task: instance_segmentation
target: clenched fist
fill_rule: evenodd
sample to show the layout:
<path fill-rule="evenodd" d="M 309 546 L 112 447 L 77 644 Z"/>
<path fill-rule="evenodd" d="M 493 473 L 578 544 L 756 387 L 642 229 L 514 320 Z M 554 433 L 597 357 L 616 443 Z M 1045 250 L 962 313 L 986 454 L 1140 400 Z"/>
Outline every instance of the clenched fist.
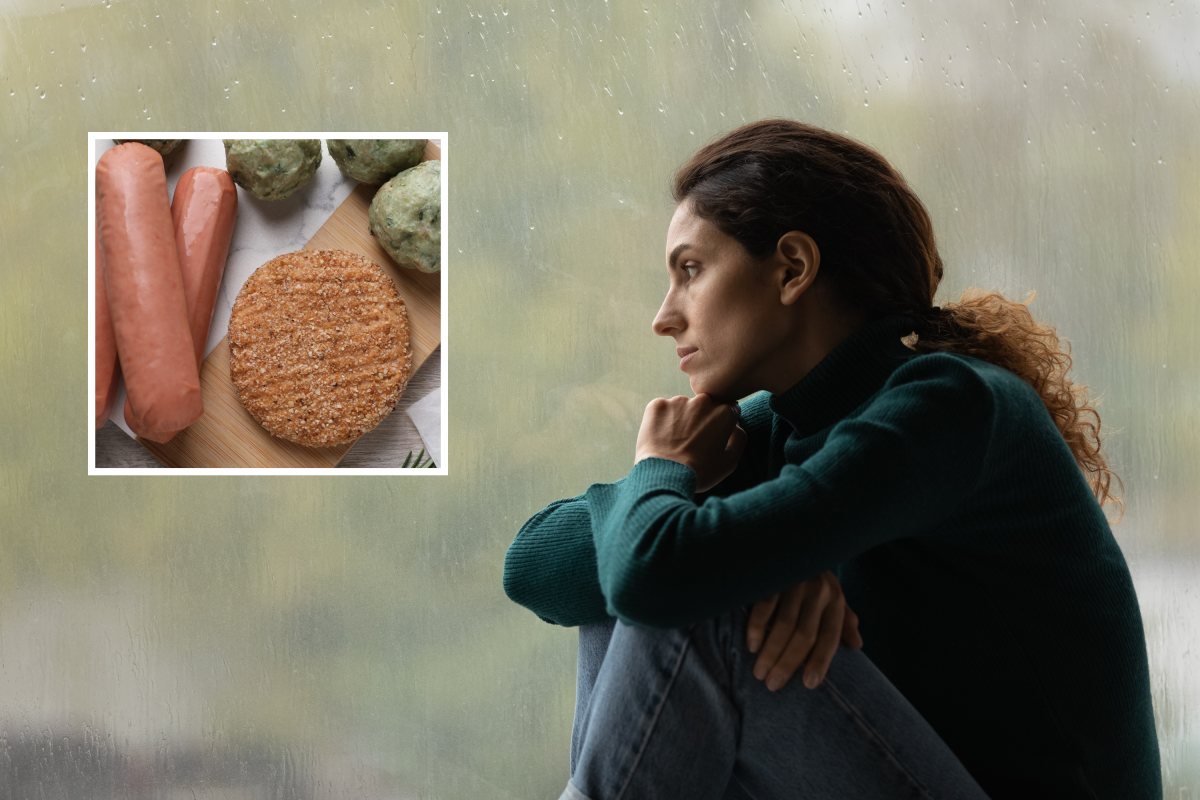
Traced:
<path fill-rule="evenodd" d="M 654 457 L 675 461 L 691 468 L 697 476 L 697 492 L 707 491 L 734 471 L 746 442 L 746 434 L 737 424 L 740 414 L 733 406 L 715 401 L 709 395 L 702 393 L 693 398 L 678 396 L 670 399 L 658 398 L 650 402 L 646 408 L 638 435 L 635 453 L 635 464 L 645 458 Z"/>

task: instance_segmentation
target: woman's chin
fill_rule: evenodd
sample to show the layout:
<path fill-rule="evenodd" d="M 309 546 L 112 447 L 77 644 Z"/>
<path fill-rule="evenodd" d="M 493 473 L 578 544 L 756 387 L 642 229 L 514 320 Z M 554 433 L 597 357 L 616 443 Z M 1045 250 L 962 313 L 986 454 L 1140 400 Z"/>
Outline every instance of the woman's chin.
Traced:
<path fill-rule="evenodd" d="M 738 396 L 732 392 L 730 387 L 723 382 L 706 380 L 701 376 L 691 376 L 689 380 L 690 387 L 694 395 L 707 394 L 719 402 L 735 402 Z"/>

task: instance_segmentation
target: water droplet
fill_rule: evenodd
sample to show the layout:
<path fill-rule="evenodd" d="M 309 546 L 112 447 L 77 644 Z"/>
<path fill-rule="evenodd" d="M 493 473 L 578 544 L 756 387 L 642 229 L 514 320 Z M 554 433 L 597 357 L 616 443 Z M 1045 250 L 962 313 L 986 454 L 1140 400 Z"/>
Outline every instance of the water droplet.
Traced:
<path fill-rule="evenodd" d="M 86 44 L 81 44 L 81 51 L 86 52 Z"/>
<path fill-rule="evenodd" d="M 286 113 L 286 109 L 285 108 L 281 108 L 281 112 L 284 113 Z"/>
<path fill-rule="evenodd" d="M 15 96 L 15 90 L 10 89 L 10 96 Z"/>
<path fill-rule="evenodd" d="M 623 115 L 623 110 L 619 108 L 618 107 L 618 111 L 619 115 Z"/>
<path fill-rule="evenodd" d="M 81 101 L 86 100 L 85 96 L 81 94 L 80 96 L 81 100 Z"/>
<path fill-rule="evenodd" d="M 1137 146 L 1136 143 L 1136 141 L 1132 140 L 1131 141 L 1131 145 L 1135 147 Z"/>
<path fill-rule="evenodd" d="M 391 44 L 387 44 L 386 47 L 386 49 L 390 50 L 391 48 Z"/>
<path fill-rule="evenodd" d="M 215 46 L 217 45 L 217 41 L 215 37 L 212 40 L 212 45 Z"/>

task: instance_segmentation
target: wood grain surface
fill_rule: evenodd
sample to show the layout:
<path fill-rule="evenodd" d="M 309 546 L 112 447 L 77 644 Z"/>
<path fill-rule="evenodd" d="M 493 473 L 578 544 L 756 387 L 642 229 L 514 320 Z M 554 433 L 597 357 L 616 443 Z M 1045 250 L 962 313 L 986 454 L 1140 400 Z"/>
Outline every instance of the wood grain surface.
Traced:
<path fill-rule="evenodd" d="M 358 442 L 325 448 L 307 448 L 273 436 L 260 426 L 241 405 L 229 373 L 230 347 L 226 336 L 205 359 L 200 372 L 204 416 L 163 445 L 139 437 L 136 441 L 166 467 L 212 467 L 325 468 L 337 466 Z M 305 245 L 304 250 L 342 249 L 363 255 L 381 266 L 392 277 L 408 311 L 414 374 L 425 372 L 422 367 L 441 342 L 441 273 L 424 273 L 396 266 L 368 230 L 368 209 L 377 187 L 361 183 Z M 398 411 L 437 386 L 416 394 L 412 379 L 400 403 L 385 422 L 396 417 Z M 379 460 L 369 466 L 401 466 L 407 450 Z M 424 159 L 440 159 L 440 148 L 431 140 L 426 149 Z M 96 466 L 101 467 L 99 447 Z"/>

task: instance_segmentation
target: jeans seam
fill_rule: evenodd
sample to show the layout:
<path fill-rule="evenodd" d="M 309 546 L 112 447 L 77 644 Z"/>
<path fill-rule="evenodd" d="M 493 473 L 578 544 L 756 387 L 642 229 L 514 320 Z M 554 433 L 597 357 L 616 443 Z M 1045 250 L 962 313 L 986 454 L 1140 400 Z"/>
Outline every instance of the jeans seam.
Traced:
<path fill-rule="evenodd" d="M 884 755 L 911 783 L 927 800 L 934 800 L 932 793 L 906 767 L 894 752 L 885 739 L 858 711 L 856 707 L 839 691 L 834 682 L 827 676 L 823 683 L 833 699 L 880 748 Z"/>
<path fill-rule="evenodd" d="M 670 678 L 662 690 L 660 700 L 648 725 L 633 762 L 623 783 L 614 800 L 621 800 L 630 784 L 642 757 L 648 748 L 650 735 L 652 735 L 681 668 L 683 661 L 689 647 L 691 634 L 685 637 L 675 665 L 672 671 Z"/>

